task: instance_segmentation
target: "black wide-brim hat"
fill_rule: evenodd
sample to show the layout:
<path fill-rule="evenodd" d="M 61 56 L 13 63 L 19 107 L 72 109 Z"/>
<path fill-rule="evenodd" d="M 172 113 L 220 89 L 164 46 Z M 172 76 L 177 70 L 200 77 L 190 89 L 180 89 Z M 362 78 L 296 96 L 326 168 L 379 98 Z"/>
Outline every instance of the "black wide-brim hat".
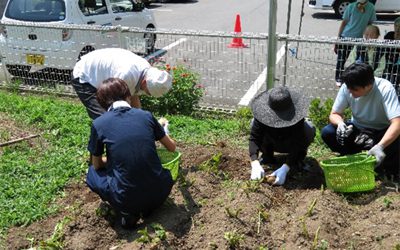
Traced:
<path fill-rule="evenodd" d="M 310 98 L 301 94 L 298 90 L 281 86 L 262 92 L 255 97 L 254 98 L 251 103 L 251 108 L 254 118 L 256 119 L 265 125 L 276 128 L 280 128 L 292 126 L 307 116 Z"/>

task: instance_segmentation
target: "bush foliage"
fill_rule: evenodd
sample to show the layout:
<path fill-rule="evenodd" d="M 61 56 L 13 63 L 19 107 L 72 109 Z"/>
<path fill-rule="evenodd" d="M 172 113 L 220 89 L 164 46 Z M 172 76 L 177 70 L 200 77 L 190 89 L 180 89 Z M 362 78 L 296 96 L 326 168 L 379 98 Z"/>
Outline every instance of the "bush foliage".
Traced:
<path fill-rule="evenodd" d="M 181 65 L 171 68 L 168 64 L 163 68 L 166 70 L 172 72 L 173 80 L 172 89 L 166 94 L 159 98 L 157 98 L 146 96 L 141 97 L 142 108 L 162 115 L 169 114 L 173 114 L 190 115 L 195 109 L 204 93 L 204 87 L 199 82 L 199 75 Z"/>

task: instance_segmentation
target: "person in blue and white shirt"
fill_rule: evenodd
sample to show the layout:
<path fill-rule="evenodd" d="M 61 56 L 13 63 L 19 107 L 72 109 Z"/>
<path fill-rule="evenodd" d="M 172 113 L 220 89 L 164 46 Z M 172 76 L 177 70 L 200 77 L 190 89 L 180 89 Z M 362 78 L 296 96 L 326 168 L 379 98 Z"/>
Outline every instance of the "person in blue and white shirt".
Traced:
<path fill-rule="evenodd" d="M 109 78 L 102 83 L 97 91 L 96 95 L 100 105 L 107 111 L 93 121 L 88 147 L 92 160 L 88 170 L 86 182 L 90 189 L 99 195 L 102 199 L 110 204 L 121 216 L 121 225 L 127 228 L 134 227 L 141 216 L 145 216 L 161 205 L 167 198 L 174 183 L 169 170 L 163 168 L 157 153 L 155 141 L 159 141 L 168 151 L 175 151 L 177 144 L 166 134 L 164 129 L 150 112 L 131 107 L 131 94 L 128 86 L 125 81 L 117 78 Z"/>
<path fill-rule="evenodd" d="M 329 117 L 330 124 L 322 129 L 321 136 L 330 149 L 343 155 L 359 153 L 363 150 L 368 150 L 368 154 L 375 156 L 377 161 L 377 172 L 392 177 L 399 178 L 400 158 L 400 104 L 395 90 L 392 84 L 385 79 L 374 77 L 373 70 L 369 64 L 361 63 L 353 63 L 342 74 L 342 85 L 338 93 Z M 343 115 L 346 108 L 350 108 L 352 112 L 352 116 L 349 121 L 345 121 Z"/>

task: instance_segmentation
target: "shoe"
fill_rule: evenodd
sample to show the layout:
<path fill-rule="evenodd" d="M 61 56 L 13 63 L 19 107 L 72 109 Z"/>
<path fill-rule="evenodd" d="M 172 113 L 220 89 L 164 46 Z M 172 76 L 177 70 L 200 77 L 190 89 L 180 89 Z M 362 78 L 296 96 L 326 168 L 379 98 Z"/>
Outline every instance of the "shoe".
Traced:
<path fill-rule="evenodd" d="M 131 215 L 126 213 L 122 213 L 121 211 L 121 224 L 122 228 L 127 229 L 132 229 L 136 227 L 138 220 L 139 222 L 140 216 L 136 215 Z"/>

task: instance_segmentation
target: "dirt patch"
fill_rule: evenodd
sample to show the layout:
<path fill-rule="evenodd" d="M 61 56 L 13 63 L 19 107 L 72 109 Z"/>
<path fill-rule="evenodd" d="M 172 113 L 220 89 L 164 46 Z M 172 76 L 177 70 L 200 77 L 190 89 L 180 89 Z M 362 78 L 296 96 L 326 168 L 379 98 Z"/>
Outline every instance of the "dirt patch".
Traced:
<path fill-rule="evenodd" d="M 104 204 L 85 185 L 83 180 L 66 188 L 66 196 L 59 201 L 61 209 L 58 214 L 25 227 L 15 227 L 10 229 L 6 241 L 7 249 L 26 249 L 32 245 L 28 238 L 33 239 L 33 246 L 51 237 L 58 222 L 68 217 L 72 220 L 64 226 L 62 237 L 64 249 L 258 249 L 262 247 L 273 249 L 328 249 L 398 249 L 400 245 L 400 235 L 398 228 L 400 221 L 400 198 L 396 190 L 387 183 L 377 182 L 378 186 L 374 191 L 355 195 L 344 195 L 320 188 L 324 183 L 323 175 L 315 159 L 306 159 L 311 166 L 309 171 L 292 170 L 284 187 L 273 187 L 265 183 L 257 185 L 249 181 L 250 169 L 247 150 L 234 148 L 224 143 L 211 146 L 198 146 L 178 145 L 182 155 L 181 167 L 184 178 L 174 186 L 170 197 L 162 207 L 140 222 L 135 230 L 125 230 L 121 228 L 112 214 L 100 215 L 98 211 L 103 211 Z M 218 172 L 203 167 L 218 154 Z M 267 173 L 277 166 L 266 167 Z M 137 233 L 146 228 L 148 233 Z"/>

